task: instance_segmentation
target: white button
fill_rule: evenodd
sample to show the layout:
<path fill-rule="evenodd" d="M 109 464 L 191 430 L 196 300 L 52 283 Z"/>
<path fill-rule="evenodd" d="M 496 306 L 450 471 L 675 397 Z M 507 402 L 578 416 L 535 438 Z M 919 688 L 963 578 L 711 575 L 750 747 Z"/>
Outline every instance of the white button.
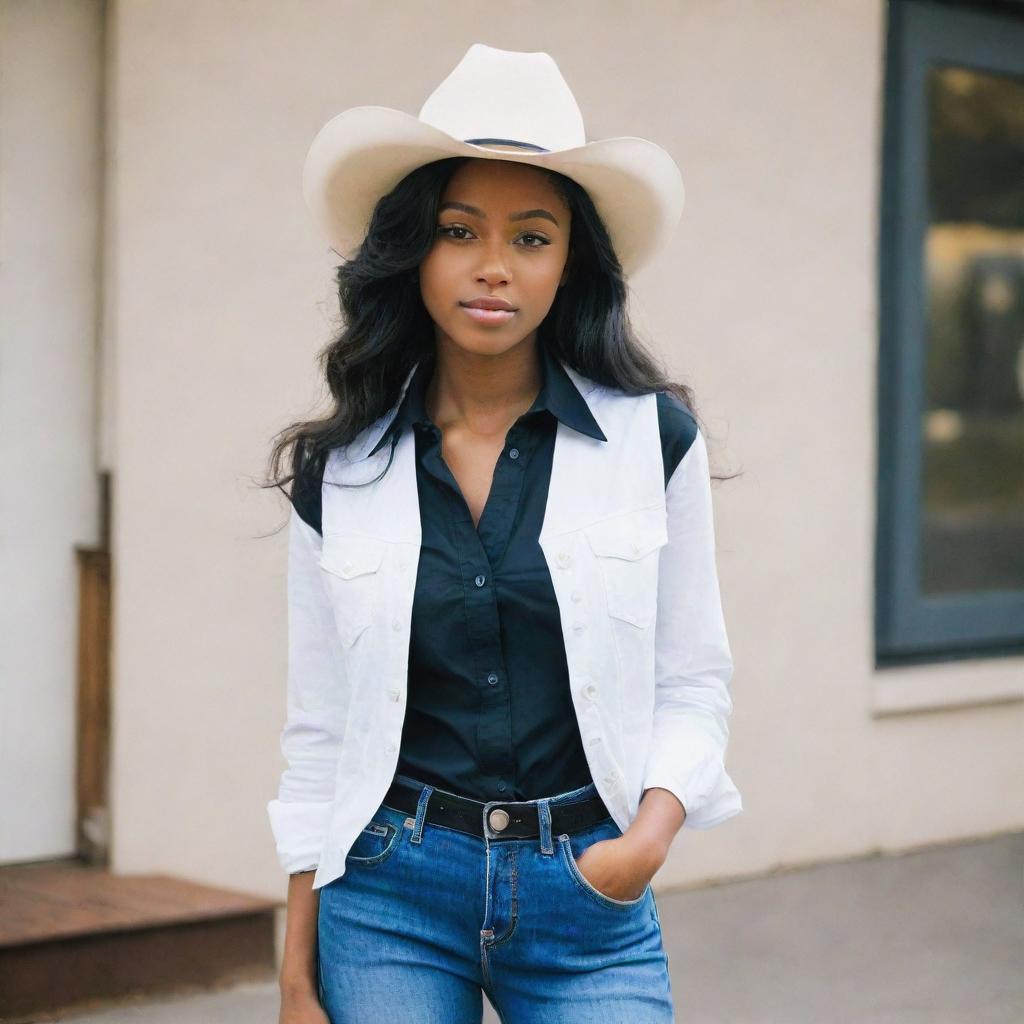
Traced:
<path fill-rule="evenodd" d="M 343 570 L 346 574 L 351 574 L 353 570 L 353 563 L 349 561 L 349 562 L 344 563 Z"/>
<path fill-rule="evenodd" d="M 400 570 L 404 571 L 408 568 L 408 563 L 405 559 L 399 562 L 399 566 Z"/>
<path fill-rule="evenodd" d="M 575 632 L 582 633 L 586 628 L 586 622 L 576 622 L 573 627 Z"/>
<path fill-rule="evenodd" d="M 606 777 L 606 781 L 610 783 L 617 781 L 619 777 L 617 771 L 613 769 L 609 773 Z"/>
<path fill-rule="evenodd" d="M 400 700 L 401 694 L 400 690 L 393 688 L 387 691 L 387 695 L 392 701 L 397 702 Z"/>
<path fill-rule="evenodd" d="M 598 687 L 593 683 L 587 683 L 583 688 L 584 695 L 590 700 L 597 700 Z"/>
<path fill-rule="evenodd" d="M 631 542 L 631 549 L 634 554 L 640 550 L 640 545 L 636 542 Z"/>
<path fill-rule="evenodd" d="M 399 632 L 402 628 L 402 621 L 398 618 L 394 618 L 392 625 L 394 630 Z"/>
<path fill-rule="evenodd" d="M 572 602 L 578 602 L 582 600 L 582 594 L 578 591 L 573 591 L 571 595 Z"/>
<path fill-rule="evenodd" d="M 572 560 L 570 554 L 566 551 L 559 552 L 557 560 L 559 565 L 563 567 L 567 567 L 571 565 Z"/>
<path fill-rule="evenodd" d="M 389 742 L 387 746 L 388 752 L 394 752 L 398 749 L 394 742 Z"/>
<path fill-rule="evenodd" d="M 599 743 L 603 742 L 603 737 L 599 735 L 593 735 L 588 740 L 589 745 L 595 745 Z"/>

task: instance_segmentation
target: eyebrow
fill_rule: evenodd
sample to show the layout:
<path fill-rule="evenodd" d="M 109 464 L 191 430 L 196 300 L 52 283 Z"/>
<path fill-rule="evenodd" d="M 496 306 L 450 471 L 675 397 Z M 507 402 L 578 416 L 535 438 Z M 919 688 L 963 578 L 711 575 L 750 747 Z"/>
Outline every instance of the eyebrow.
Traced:
<path fill-rule="evenodd" d="M 547 219 L 559 227 L 558 222 L 554 216 L 547 210 L 539 208 L 509 213 L 508 221 L 515 221 L 537 217 Z M 439 212 L 449 209 L 456 209 L 483 219 L 487 217 L 484 211 L 474 206 L 452 200 L 441 204 Z"/>

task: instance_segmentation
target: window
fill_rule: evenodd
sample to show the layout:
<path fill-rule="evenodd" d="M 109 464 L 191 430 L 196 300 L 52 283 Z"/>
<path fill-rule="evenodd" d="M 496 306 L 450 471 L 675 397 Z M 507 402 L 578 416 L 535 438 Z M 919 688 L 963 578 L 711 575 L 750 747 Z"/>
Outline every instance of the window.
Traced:
<path fill-rule="evenodd" d="M 891 0 L 887 48 L 880 253 L 879 490 L 876 547 L 876 646 L 879 663 L 1024 652 L 1024 6 L 1018 4 L 964 5 L 923 0 Z"/>

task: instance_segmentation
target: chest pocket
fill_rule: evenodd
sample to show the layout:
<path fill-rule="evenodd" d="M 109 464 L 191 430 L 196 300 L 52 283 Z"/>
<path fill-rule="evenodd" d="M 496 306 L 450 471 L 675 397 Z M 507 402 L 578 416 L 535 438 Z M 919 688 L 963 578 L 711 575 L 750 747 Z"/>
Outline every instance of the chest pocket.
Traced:
<path fill-rule="evenodd" d="M 646 629 L 654 622 L 657 610 L 658 567 L 661 548 L 668 542 L 664 507 L 617 515 L 586 527 L 584 533 L 599 566 L 609 614 L 640 629 Z"/>
<path fill-rule="evenodd" d="M 375 608 L 381 597 L 382 565 L 388 544 L 384 541 L 366 536 L 346 534 L 325 534 L 319 566 L 325 573 L 340 635 L 346 645 L 352 646 L 373 620 Z"/>

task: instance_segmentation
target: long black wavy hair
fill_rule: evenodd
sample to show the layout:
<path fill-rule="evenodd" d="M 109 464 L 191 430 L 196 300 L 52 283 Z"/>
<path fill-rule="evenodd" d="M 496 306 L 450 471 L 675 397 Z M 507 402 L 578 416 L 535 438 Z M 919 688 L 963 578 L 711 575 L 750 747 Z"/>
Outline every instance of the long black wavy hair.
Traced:
<path fill-rule="evenodd" d="M 439 159 L 414 169 L 376 203 L 364 241 L 352 259 L 337 267 L 336 280 L 344 328 L 317 356 L 335 406 L 325 418 L 294 422 L 274 436 L 266 487 L 277 487 L 292 501 L 319 487 L 329 450 L 349 442 L 396 403 L 403 382 L 417 360 L 434 352 L 434 326 L 419 293 L 418 268 L 436 242 L 439 201 L 451 176 L 470 156 Z M 691 386 L 668 380 L 658 362 L 639 342 L 626 314 L 627 285 L 622 268 L 605 227 L 587 191 L 573 179 L 540 166 L 571 210 L 568 276 L 538 330 L 538 341 L 580 374 L 633 395 L 666 390 L 676 395 L 697 419 Z"/>

